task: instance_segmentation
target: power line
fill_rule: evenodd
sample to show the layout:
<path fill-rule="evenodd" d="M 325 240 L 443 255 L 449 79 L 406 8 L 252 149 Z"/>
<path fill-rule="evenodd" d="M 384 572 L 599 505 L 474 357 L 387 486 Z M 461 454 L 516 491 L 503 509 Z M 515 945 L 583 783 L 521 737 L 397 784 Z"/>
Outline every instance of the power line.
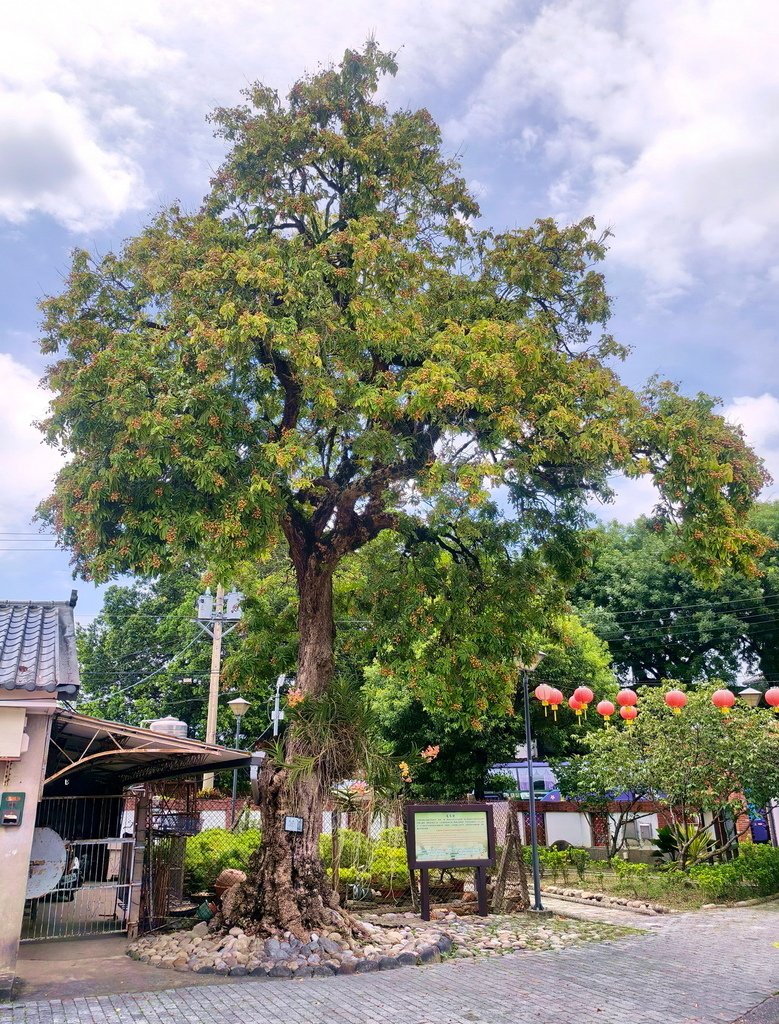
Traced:
<path fill-rule="evenodd" d="M 185 647 L 171 657 L 167 663 L 137 681 L 101 697 L 92 698 L 95 702 L 102 703 L 118 695 L 144 683 L 155 676 L 160 674 L 168 669 L 173 661 L 174 661 L 188 650 L 197 642 L 202 639 L 203 635 L 198 632 L 193 638 Z"/>
<path fill-rule="evenodd" d="M 589 625 L 594 632 L 606 641 L 622 639 L 626 640 L 639 641 L 664 638 L 670 640 L 680 639 L 698 633 L 711 635 L 713 640 L 717 633 L 721 634 L 732 631 L 734 626 L 721 624 L 718 626 L 714 624 L 704 627 L 686 622 L 675 624 L 670 624 L 664 628 L 641 631 L 640 625 L 618 632 L 618 624 L 609 624 Z M 750 628 L 766 629 L 779 621 L 779 616 L 773 615 L 766 615 L 753 620 L 748 624 Z M 744 630 L 735 630 L 740 633 Z"/>
<path fill-rule="evenodd" d="M 756 597 L 726 599 L 716 603 L 706 602 L 687 604 L 680 604 L 663 607 L 651 607 L 646 610 L 653 613 L 666 612 L 682 612 L 703 609 L 722 612 L 727 610 L 724 606 L 737 603 L 754 602 Z M 636 616 L 636 612 L 628 610 L 624 612 L 613 612 L 614 618 L 628 617 L 628 618 Z M 779 599 L 779 595 L 768 595 L 763 598 L 763 603 Z M 603 609 L 604 606 L 593 603 L 593 607 Z M 753 605 L 750 607 L 760 607 Z"/>
<path fill-rule="evenodd" d="M 4 548 L 0 547 L 0 554 L 11 555 L 17 552 L 23 552 L 36 551 L 50 553 L 57 552 L 64 555 L 64 548 Z"/>
<path fill-rule="evenodd" d="M 40 531 L 0 531 L 0 538 L 25 537 L 55 538 L 57 535 L 53 533 L 47 533 Z"/>

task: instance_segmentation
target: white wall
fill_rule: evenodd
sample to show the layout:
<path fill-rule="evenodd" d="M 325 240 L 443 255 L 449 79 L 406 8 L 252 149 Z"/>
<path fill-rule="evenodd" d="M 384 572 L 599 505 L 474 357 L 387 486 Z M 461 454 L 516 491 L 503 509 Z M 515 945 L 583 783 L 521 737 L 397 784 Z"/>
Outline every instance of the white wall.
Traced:
<path fill-rule="evenodd" d="M 555 841 L 563 840 L 577 847 L 590 847 L 592 843 L 591 831 L 588 818 L 585 813 L 573 812 L 547 811 L 545 815 L 546 829 L 546 845 L 550 847 Z"/>
<path fill-rule="evenodd" d="M 650 826 L 651 830 L 651 837 L 647 840 L 643 841 L 640 845 L 647 847 L 651 846 L 652 839 L 656 838 L 658 827 L 658 818 L 657 814 L 637 814 L 628 817 L 632 817 L 635 821 L 637 830 L 640 835 L 641 826 Z M 617 822 L 619 818 L 619 814 L 609 814 L 609 827 L 610 835 L 613 836 L 615 832 Z M 632 846 L 637 845 L 635 840 L 630 839 L 628 843 Z"/>
<path fill-rule="evenodd" d="M 22 792 L 25 800 L 21 822 L 18 826 L 0 827 L 0 926 L 0 997 L 9 999 L 15 976 L 16 964 L 24 910 L 26 889 L 30 871 L 30 856 L 38 802 L 42 792 L 51 718 L 55 702 L 39 700 L 40 708 L 27 708 L 25 730 L 30 744 L 17 760 L 0 762 L 3 773 L 2 790 L 9 792 Z M 0 702 L 0 715 L 13 708 Z"/>
<path fill-rule="evenodd" d="M 201 832 L 213 828 L 226 828 L 227 822 L 227 811 L 216 809 L 211 810 L 201 810 L 200 814 Z"/>

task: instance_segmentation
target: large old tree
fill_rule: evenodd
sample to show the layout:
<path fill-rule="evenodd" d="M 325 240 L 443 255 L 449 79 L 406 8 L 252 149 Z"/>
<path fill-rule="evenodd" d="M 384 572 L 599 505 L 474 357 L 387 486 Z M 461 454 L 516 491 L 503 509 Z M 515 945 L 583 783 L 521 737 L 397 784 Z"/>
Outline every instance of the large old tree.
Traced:
<path fill-rule="evenodd" d="M 265 774 L 264 845 L 235 913 L 260 928 L 281 924 L 299 935 L 329 923 L 347 926 L 325 880 L 316 849 L 324 791 L 334 774 L 350 777 L 360 724 L 336 698 L 332 582 L 337 565 L 385 529 L 418 530 L 457 550 L 458 523 L 505 520 L 504 552 L 522 567 L 531 628 L 538 625 L 532 598 L 556 578 L 571 577 L 581 557 L 575 541 L 586 498 L 607 491 L 610 473 L 652 474 L 664 498 L 663 517 L 677 524 L 678 557 L 709 578 L 726 564 L 749 568 L 762 539 L 741 524 L 764 475 L 739 434 L 713 413 L 710 399 L 684 399 L 671 385 L 657 383 L 640 395 L 622 385 L 609 363 L 623 351 L 602 329 L 610 312 L 603 279 L 594 267 L 605 250 L 590 221 L 563 228 L 545 219 L 528 229 L 494 233 L 474 229 L 478 212 L 455 163 L 441 155 L 439 130 L 426 110 L 390 112 L 376 97 L 380 77 L 396 72 L 394 60 L 371 43 L 360 52 L 347 52 L 341 65 L 297 82 L 284 103 L 272 89 L 257 85 L 240 107 L 218 110 L 212 119 L 230 148 L 200 211 L 166 210 L 116 254 L 99 259 L 77 251 L 63 294 L 46 301 L 43 349 L 56 357 L 45 379 L 54 396 L 47 438 L 70 455 L 42 512 L 74 554 L 76 570 L 99 580 L 126 571 L 151 574 L 204 555 L 224 574 L 239 560 L 257 560 L 282 539 L 294 563 L 299 609 L 298 691 L 308 708 Z M 468 700 L 515 686 L 508 656 L 502 673 L 475 683 Z M 283 832 L 284 811 L 304 817 L 302 836 Z"/>

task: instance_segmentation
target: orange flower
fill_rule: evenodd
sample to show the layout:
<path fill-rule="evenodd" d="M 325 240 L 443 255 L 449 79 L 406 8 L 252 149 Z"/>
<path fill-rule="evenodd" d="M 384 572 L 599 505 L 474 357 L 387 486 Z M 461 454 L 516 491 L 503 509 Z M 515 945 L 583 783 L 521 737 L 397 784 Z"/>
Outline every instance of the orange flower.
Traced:
<path fill-rule="evenodd" d="M 288 706 L 293 708 L 303 702 L 306 696 L 299 690 L 290 690 L 287 696 L 287 702 Z"/>
<path fill-rule="evenodd" d="M 429 763 L 436 758 L 440 750 L 439 744 L 434 746 L 430 745 L 422 751 L 421 755 L 424 760 Z"/>

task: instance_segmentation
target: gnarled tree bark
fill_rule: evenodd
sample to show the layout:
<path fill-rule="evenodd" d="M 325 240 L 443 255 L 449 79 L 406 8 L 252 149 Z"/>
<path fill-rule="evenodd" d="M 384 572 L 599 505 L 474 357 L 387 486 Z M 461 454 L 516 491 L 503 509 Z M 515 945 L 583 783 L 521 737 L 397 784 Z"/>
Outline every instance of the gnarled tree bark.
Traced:
<path fill-rule="evenodd" d="M 346 934 L 359 932 L 359 925 L 339 905 L 339 897 L 331 887 L 319 855 L 319 841 L 327 792 L 317 771 L 298 773 L 289 771 L 296 758 L 316 757 L 305 736 L 296 735 L 286 743 L 285 765 L 268 758 L 260 776 L 262 843 L 249 862 L 248 877 L 226 909 L 225 924 L 243 926 L 247 931 L 265 933 L 287 930 L 303 941 L 309 941 L 311 931 L 336 930 Z M 334 676 L 333 569 L 326 560 L 316 560 L 295 547 L 293 553 L 299 597 L 299 650 L 296 688 L 306 697 L 318 697 L 326 692 Z M 302 817 L 303 832 L 290 832 L 285 829 L 286 816 Z"/>

